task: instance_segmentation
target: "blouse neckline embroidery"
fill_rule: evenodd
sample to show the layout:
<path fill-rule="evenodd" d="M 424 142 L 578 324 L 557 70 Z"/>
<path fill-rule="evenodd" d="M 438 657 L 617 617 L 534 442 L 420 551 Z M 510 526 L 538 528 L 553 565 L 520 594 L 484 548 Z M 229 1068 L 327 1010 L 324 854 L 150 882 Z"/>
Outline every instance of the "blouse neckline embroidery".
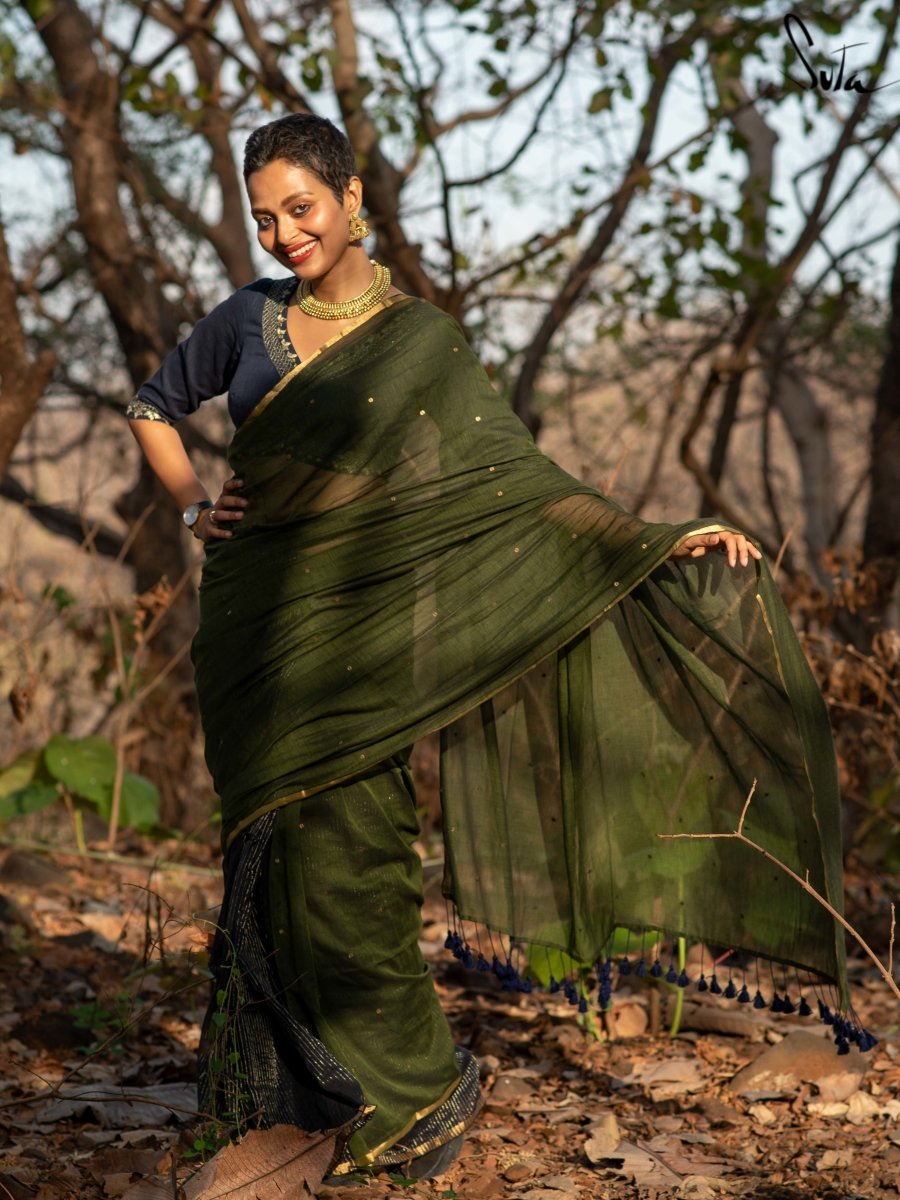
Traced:
<path fill-rule="evenodd" d="M 298 279 L 291 277 L 272 280 L 264 300 L 262 318 L 262 335 L 265 348 L 280 377 L 284 376 L 298 364 L 300 360 L 292 344 L 287 327 L 288 306 L 298 286 Z"/>

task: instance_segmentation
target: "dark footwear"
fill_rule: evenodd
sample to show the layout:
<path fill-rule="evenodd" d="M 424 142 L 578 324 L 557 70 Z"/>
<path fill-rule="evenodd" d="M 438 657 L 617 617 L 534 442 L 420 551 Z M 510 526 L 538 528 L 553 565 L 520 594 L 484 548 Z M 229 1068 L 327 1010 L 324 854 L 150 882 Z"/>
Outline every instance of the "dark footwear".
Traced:
<path fill-rule="evenodd" d="M 446 1143 L 400 1167 L 406 1176 L 418 1180 L 428 1180 L 436 1178 L 446 1172 L 459 1155 L 464 1141 L 464 1135 L 460 1134 Z"/>

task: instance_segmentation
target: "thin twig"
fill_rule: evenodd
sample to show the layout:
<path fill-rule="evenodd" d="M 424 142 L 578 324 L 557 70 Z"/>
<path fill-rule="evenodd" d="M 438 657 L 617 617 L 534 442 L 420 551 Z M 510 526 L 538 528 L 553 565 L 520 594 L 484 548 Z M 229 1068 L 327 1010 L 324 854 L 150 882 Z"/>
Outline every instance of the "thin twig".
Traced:
<path fill-rule="evenodd" d="M 894 909 L 892 904 L 891 957 L 888 967 L 883 963 L 854 927 L 828 901 L 818 890 L 779 859 L 743 833 L 744 822 L 757 782 L 755 778 L 743 807 L 737 829 L 731 833 L 680 833 L 655 835 L 662 840 L 688 839 L 695 840 L 737 840 L 747 845 L 790 876 L 800 887 L 810 895 L 848 932 L 870 959 L 896 997 L 900 1001 L 900 988 L 892 976 L 892 959 L 894 928 Z"/>
<path fill-rule="evenodd" d="M 896 915 L 894 902 L 890 904 L 891 918 L 889 946 L 888 969 L 892 979 L 893 977 L 893 962 L 896 926 Z"/>

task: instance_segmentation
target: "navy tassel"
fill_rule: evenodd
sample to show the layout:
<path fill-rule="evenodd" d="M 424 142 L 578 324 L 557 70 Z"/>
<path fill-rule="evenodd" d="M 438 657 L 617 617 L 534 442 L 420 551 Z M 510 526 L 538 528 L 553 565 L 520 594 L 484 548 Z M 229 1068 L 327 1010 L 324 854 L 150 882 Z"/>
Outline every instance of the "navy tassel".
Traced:
<path fill-rule="evenodd" d="M 763 1009 L 767 1007 L 766 1003 L 759 990 L 757 990 L 753 999 L 753 1007 L 756 1009 Z"/>
<path fill-rule="evenodd" d="M 611 964 L 609 959 L 598 965 L 599 994 L 598 997 L 601 1010 L 605 1010 L 608 1006 L 612 993 Z"/>
<path fill-rule="evenodd" d="M 714 973 L 710 981 L 710 992 L 715 995 L 722 995 L 722 989 Z"/>
<path fill-rule="evenodd" d="M 667 982 L 674 985 L 677 981 L 677 975 L 675 970 L 674 965 L 670 965 L 665 977 Z"/>
<path fill-rule="evenodd" d="M 781 1013 L 784 1011 L 784 1004 L 780 996 L 775 991 L 772 1001 L 770 1005 L 770 1009 L 772 1012 Z"/>
<path fill-rule="evenodd" d="M 701 974 L 700 978 L 697 984 L 697 990 L 701 992 L 708 991 L 709 985 L 706 979 L 705 974 Z"/>
<path fill-rule="evenodd" d="M 737 994 L 737 990 L 733 980 L 729 978 L 728 984 L 724 990 L 723 995 L 729 999 L 734 999 Z"/>
<path fill-rule="evenodd" d="M 631 974 L 632 966 L 629 960 L 625 956 L 620 960 L 618 969 L 621 976 L 626 976 Z"/>
<path fill-rule="evenodd" d="M 642 956 L 635 968 L 635 975 L 639 978 L 644 978 L 647 971 L 646 962 Z"/>
<path fill-rule="evenodd" d="M 812 1015 L 812 1010 L 805 997 L 801 995 L 798 1012 L 800 1016 L 805 1017 Z"/>
<path fill-rule="evenodd" d="M 690 980 L 685 970 L 683 968 L 677 979 L 677 985 L 681 988 L 685 988 L 690 984 Z"/>
<path fill-rule="evenodd" d="M 654 962 L 650 970 L 651 977 L 658 978 L 663 974 L 662 966 L 658 958 Z"/>
<path fill-rule="evenodd" d="M 746 984 L 744 984 L 738 994 L 737 999 L 738 1003 L 745 1004 L 750 1002 L 751 998 Z"/>

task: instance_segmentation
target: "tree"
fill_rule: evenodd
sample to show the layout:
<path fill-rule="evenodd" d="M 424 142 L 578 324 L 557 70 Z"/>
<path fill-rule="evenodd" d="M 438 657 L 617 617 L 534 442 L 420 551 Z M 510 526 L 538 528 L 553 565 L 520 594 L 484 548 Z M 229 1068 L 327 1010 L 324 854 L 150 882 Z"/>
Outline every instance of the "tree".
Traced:
<path fill-rule="evenodd" d="M 831 487 L 832 439 L 820 380 L 842 373 L 863 402 L 871 402 L 883 300 L 866 285 L 867 254 L 895 233 L 895 216 L 864 232 L 840 221 L 855 191 L 897 199 L 880 162 L 900 123 L 883 91 L 837 95 L 809 88 L 775 0 L 754 4 L 531 0 L 329 1 L 174 0 L 0 0 L 0 141 L 17 169 L 69 192 L 37 230 L 5 199 L 8 237 L 0 243 L 0 330 L 4 359 L 0 405 L 0 492 L 58 532 L 81 538 L 82 520 L 27 485 L 25 456 L 13 449 L 29 415 L 46 398 L 74 397 L 86 412 L 119 409 L 177 340 L 219 297 L 256 275 L 235 151 L 245 130 L 282 111 L 320 111 L 341 120 L 356 151 L 378 255 L 402 288 L 441 306 L 460 320 L 515 408 L 535 429 L 555 382 L 590 375 L 591 342 L 614 348 L 623 370 L 666 349 L 665 399 L 637 504 L 651 496 L 655 473 L 676 444 L 705 511 L 751 529 L 773 554 L 795 519 L 769 453 L 779 428 L 785 428 L 802 481 L 803 545 L 786 556 L 789 571 L 806 566 L 830 583 L 821 562 L 866 500 L 865 479 Z M 142 591 L 164 571 L 174 582 L 187 566 L 170 507 L 145 468 L 117 505 L 139 536 L 124 541 L 108 528 L 97 531 L 96 548 L 116 554 L 126 547 Z M 897 469 L 894 328 L 878 392 L 872 502 L 864 550 L 879 563 L 885 598 L 897 579 L 896 521 L 878 523 Z M 870 43 L 865 80 L 881 80 L 896 39 L 899 3 L 847 0 L 823 15 L 799 8 L 828 64 L 828 42 L 854 21 L 863 22 Z M 727 471 L 737 429 L 758 426 L 760 447 L 743 494 Z M 188 446 L 221 462 L 222 441 L 191 426 Z M 173 629 L 171 649 L 184 642 L 194 621 L 188 604 Z M 792 147 L 788 159 L 773 153 L 778 136 Z M 861 327 L 870 340 L 864 353 L 852 348 Z M 634 419 L 650 410 L 638 397 Z"/>

